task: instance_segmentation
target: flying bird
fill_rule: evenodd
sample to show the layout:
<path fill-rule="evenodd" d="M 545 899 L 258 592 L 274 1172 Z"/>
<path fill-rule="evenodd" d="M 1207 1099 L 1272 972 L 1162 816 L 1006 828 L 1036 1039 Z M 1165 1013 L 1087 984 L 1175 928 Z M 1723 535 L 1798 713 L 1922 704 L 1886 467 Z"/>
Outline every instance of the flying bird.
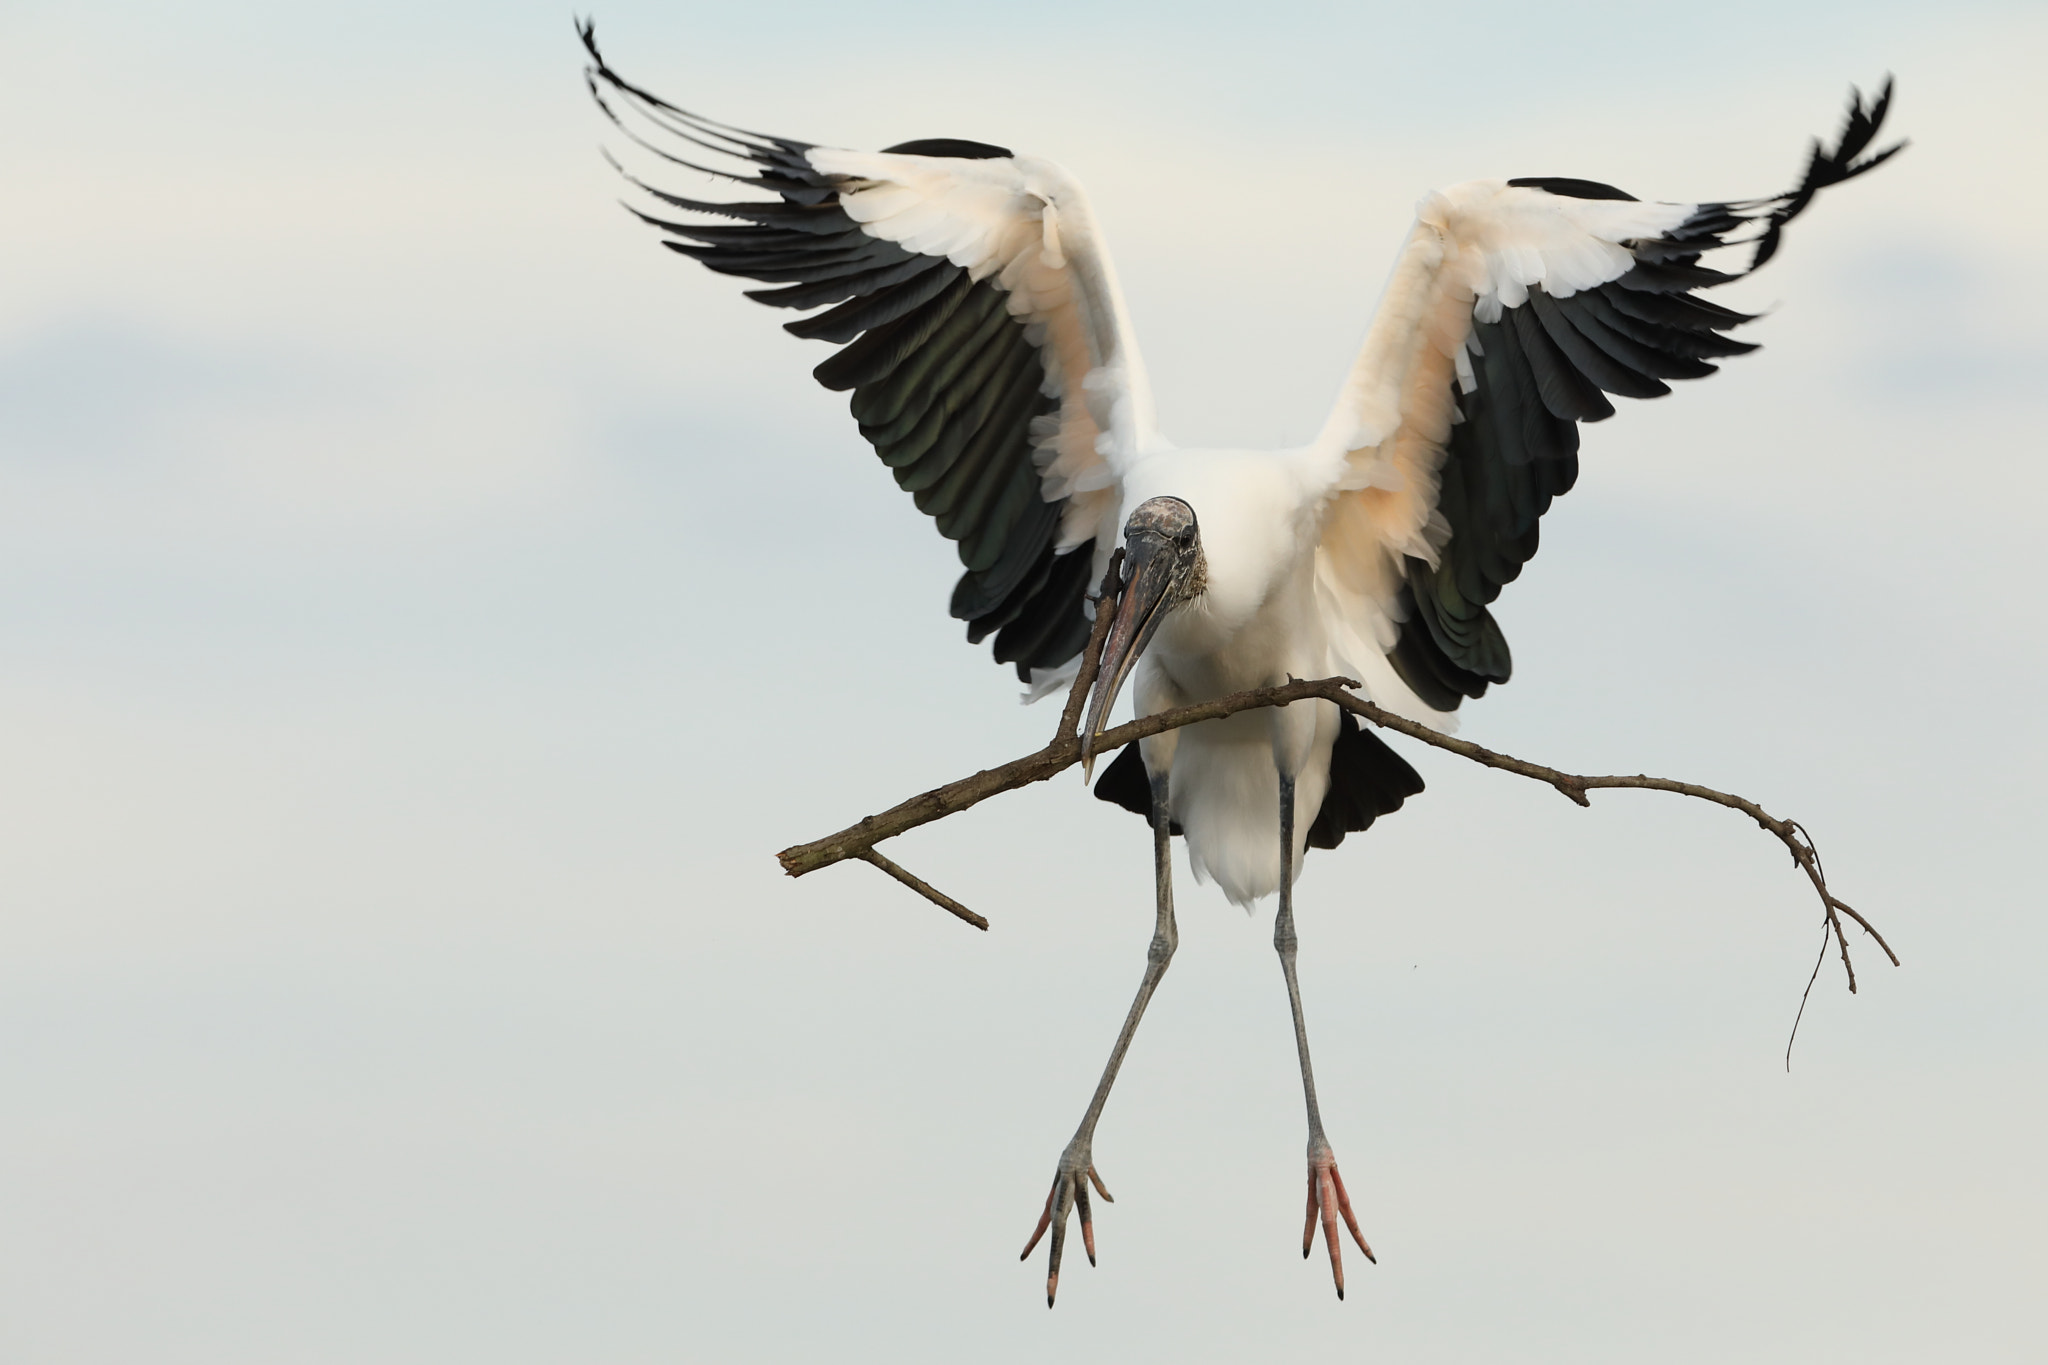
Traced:
<path fill-rule="evenodd" d="M 586 22 L 589 90 L 622 134 L 667 165 L 736 182 L 768 197 L 721 200 L 684 196 L 628 175 L 664 245 L 714 271 L 766 283 L 747 297 L 806 313 L 785 330 L 839 347 L 813 370 L 826 389 L 846 391 L 860 432 L 962 560 L 950 611 L 1038 696 L 1072 680 L 1096 610 L 1087 593 L 1122 546 L 1121 583 L 1081 737 L 1085 756 L 1126 685 L 1141 716 L 1295 678 L 1349 676 L 1380 707 L 1438 727 L 1512 673 L 1509 646 L 1488 607 L 1537 550 L 1540 517 L 1577 478 L 1578 425 L 1614 415 L 1609 395 L 1649 399 L 1757 347 L 1726 334 L 1753 319 L 1700 296 L 1763 265 L 1818 192 L 1878 166 L 1905 144 L 1871 151 L 1891 96 L 1852 91 L 1846 126 L 1832 147 L 1815 142 L 1801 183 L 1783 194 L 1732 202 L 1650 203 L 1593 180 L 1553 177 L 1471 181 L 1426 194 L 1328 420 L 1305 447 L 1264 451 L 1178 447 L 1157 429 L 1144 369 L 1102 234 L 1080 185 L 1054 162 L 968 139 L 922 138 L 869 153 L 751 132 L 689 112 L 623 79 L 606 63 Z M 1176 949 L 1169 839 L 1183 835 L 1192 870 L 1241 906 L 1277 893 L 1275 932 L 1296 1039 L 1308 1125 L 1305 1258 L 1321 1226 L 1338 1297 L 1345 1291 L 1338 1219 L 1370 1260 L 1320 1116 L 1297 975 L 1292 887 L 1308 848 L 1331 849 L 1423 789 L 1405 760 L 1332 702 L 1316 698 L 1161 733 L 1121 752 L 1094 789 L 1151 823 L 1157 918 L 1141 984 L 1023 1255 L 1050 1229 L 1046 1292 L 1053 1303 L 1071 1213 L 1095 1262 L 1090 1190 L 1110 1198 L 1091 1159 L 1094 1131 L 1135 1030 Z M 1704 255 L 1746 247 L 1748 263 L 1728 272 L 1701 265 Z"/>

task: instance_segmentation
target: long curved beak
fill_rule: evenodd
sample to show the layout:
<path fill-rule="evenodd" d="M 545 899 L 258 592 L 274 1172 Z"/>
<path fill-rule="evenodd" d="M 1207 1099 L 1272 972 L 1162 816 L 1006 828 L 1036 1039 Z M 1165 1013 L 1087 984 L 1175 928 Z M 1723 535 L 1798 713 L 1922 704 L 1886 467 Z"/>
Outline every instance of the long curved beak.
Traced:
<path fill-rule="evenodd" d="M 1091 777 L 1095 754 L 1094 743 L 1132 669 L 1162 622 L 1176 574 L 1177 548 L 1166 536 L 1140 531 L 1126 537 L 1125 575 L 1114 616 L 1104 644 L 1101 661 L 1080 743 L 1085 778 Z"/>

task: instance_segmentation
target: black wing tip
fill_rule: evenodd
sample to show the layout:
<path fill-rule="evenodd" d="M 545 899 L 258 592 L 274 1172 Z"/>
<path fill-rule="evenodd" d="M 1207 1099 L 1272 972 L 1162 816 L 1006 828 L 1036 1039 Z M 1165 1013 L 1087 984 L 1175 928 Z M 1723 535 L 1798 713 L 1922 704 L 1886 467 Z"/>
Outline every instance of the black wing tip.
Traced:
<path fill-rule="evenodd" d="M 1781 242 L 1784 227 L 1801 214 L 1821 191 L 1855 178 L 1885 163 L 1910 144 L 1906 138 L 1875 152 L 1867 152 L 1883 127 L 1895 91 L 1895 75 L 1887 72 L 1875 95 L 1867 98 L 1859 87 L 1851 85 L 1843 127 L 1832 148 L 1815 137 L 1802 181 L 1792 190 L 1777 197 L 1777 207 L 1769 214 L 1766 229 L 1756 240 L 1756 249 L 1744 274 L 1752 273 L 1773 258 Z"/>
<path fill-rule="evenodd" d="M 1882 129 L 1893 95 L 1896 79 L 1888 72 L 1874 98 L 1866 100 L 1860 88 L 1852 85 L 1844 125 L 1831 151 L 1816 139 L 1814 153 L 1805 181 L 1792 193 L 1802 206 L 1819 190 L 1862 175 L 1889 159 L 1908 144 L 1903 139 L 1875 153 L 1865 154 Z"/>
<path fill-rule="evenodd" d="M 610 67 L 601 51 L 596 33 L 594 15 L 586 15 L 572 19 L 580 43 L 590 63 L 586 68 L 586 79 L 593 81 L 602 81 L 617 88 L 625 84 Z"/>
<path fill-rule="evenodd" d="M 585 70 L 586 83 L 602 108 L 606 104 L 598 88 L 600 83 L 642 107 L 637 111 L 670 134 L 676 134 L 726 154 L 770 164 L 782 158 L 801 155 L 815 144 L 742 128 L 689 111 L 624 78 L 611 67 L 599 48 L 593 16 L 573 20 L 579 40 L 589 60 Z M 734 145 L 725 147 L 702 143 L 700 135 L 706 135 Z M 694 133 L 665 123 L 657 115 L 680 120 Z M 619 121 L 607 106 L 606 113 L 615 123 Z"/>

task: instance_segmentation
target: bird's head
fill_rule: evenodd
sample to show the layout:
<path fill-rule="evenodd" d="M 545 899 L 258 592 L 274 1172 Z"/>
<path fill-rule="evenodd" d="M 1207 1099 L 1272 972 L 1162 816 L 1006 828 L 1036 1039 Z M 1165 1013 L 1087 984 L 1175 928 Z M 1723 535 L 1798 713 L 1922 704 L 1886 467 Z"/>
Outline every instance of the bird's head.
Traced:
<path fill-rule="evenodd" d="M 1163 496 L 1147 499 L 1132 512 L 1125 525 L 1122 584 L 1103 650 L 1082 740 L 1083 763 L 1092 767 L 1093 743 L 1134 666 L 1168 614 L 1199 596 L 1206 585 L 1207 568 L 1194 509 L 1179 498 Z"/>

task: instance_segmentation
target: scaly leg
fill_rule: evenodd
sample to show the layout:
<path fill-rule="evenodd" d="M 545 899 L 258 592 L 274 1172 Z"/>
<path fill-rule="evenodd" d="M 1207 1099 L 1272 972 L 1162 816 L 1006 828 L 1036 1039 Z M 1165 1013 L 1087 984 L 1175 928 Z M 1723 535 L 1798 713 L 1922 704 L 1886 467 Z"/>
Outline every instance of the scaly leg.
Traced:
<path fill-rule="evenodd" d="M 1106 1201 L 1113 1202 L 1092 1164 L 1092 1137 L 1107 1098 L 1144 1011 L 1178 944 L 1172 901 L 1168 777 L 1164 771 L 1151 777 L 1151 796 L 1156 895 L 1156 929 L 1148 950 L 1144 976 L 1092 1099 L 1075 1134 L 1061 1156 L 1043 1214 L 1019 1259 L 1026 1259 L 1050 1226 L 1052 1230 L 1046 1287 L 1048 1308 L 1054 1304 L 1069 1211 L 1078 1207 L 1083 1242 L 1091 1266 L 1096 1262 L 1088 1184 Z"/>
<path fill-rule="evenodd" d="M 1274 941 L 1283 968 L 1293 1019 L 1309 1127 L 1307 1213 L 1303 1244 L 1304 1259 L 1309 1255 L 1320 1218 L 1338 1297 L 1344 1296 L 1344 1278 L 1336 1220 L 1340 1213 L 1353 1238 L 1369 1261 L 1377 1261 L 1361 1234 L 1321 1122 L 1296 971 L 1297 943 L 1292 904 L 1295 780 L 1283 771 L 1280 776 L 1281 875 Z"/>

